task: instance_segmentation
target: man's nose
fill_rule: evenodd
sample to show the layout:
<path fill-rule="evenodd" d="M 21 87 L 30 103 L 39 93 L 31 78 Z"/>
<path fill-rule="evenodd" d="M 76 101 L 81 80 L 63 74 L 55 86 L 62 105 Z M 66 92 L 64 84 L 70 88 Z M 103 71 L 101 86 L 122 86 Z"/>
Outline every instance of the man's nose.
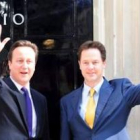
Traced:
<path fill-rule="evenodd" d="M 23 62 L 22 66 L 24 67 L 22 68 L 27 68 L 28 66 L 27 62 Z"/>
<path fill-rule="evenodd" d="M 89 63 L 89 68 L 91 69 L 95 67 L 92 63 Z"/>

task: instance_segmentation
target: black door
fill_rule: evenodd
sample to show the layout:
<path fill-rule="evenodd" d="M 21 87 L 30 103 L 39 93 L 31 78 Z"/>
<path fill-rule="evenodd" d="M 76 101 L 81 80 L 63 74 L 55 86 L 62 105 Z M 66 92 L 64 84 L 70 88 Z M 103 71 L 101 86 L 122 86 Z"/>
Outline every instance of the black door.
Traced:
<path fill-rule="evenodd" d="M 59 99 L 64 95 L 81 85 L 82 79 L 79 69 L 77 61 L 77 49 L 81 43 L 87 40 L 91 40 L 93 37 L 93 0 L 4 0 L 0 0 L 0 22 L 3 27 L 3 31 L 2 38 L 9 36 L 11 37 L 11 41 L 7 44 L 5 48 L 5 52 L 0 56 L 5 60 L 11 43 L 19 39 L 27 39 L 32 41 L 38 45 L 39 51 L 39 59 L 36 67 L 36 71 L 31 81 L 32 86 L 46 96 L 48 103 L 49 113 L 50 131 L 52 140 L 59 140 L 60 120 Z M 0 63 L 3 64 L 3 61 Z M 0 72 L 2 73 L 2 69 Z"/>

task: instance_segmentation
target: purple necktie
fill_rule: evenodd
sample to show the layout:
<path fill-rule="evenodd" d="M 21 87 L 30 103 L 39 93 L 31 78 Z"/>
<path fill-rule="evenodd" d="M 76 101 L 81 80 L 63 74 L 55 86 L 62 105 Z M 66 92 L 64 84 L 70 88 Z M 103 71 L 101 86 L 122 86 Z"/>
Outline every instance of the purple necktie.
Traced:
<path fill-rule="evenodd" d="M 26 110 L 26 116 L 28 128 L 29 136 L 32 137 L 32 107 L 31 100 L 29 96 L 28 90 L 24 87 L 21 88 L 21 89 L 24 93 L 25 98 Z"/>

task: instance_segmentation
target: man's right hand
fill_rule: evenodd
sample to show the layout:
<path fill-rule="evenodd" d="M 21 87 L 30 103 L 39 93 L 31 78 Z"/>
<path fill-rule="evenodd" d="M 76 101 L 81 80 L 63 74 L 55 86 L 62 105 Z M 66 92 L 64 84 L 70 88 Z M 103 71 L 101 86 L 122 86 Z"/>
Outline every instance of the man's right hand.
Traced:
<path fill-rule="evenodd" d="M 10 39 L 11 38 L 7 37 L 1 41 L 2 28 L 1 24 L 0 26 L 0 52 L 1 52 L 5 45 Z"/>

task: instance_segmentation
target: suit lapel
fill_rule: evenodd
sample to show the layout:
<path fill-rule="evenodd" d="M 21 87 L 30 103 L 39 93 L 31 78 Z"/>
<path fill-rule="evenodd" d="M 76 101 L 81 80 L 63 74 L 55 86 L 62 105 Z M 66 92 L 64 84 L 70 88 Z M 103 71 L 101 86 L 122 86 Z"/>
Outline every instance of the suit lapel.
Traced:
<path fill-rule="evenodd" d="M 75 112 L 76 110 L 77 112 L 79 104 L 82 97 L 82 88 L 81 88 L 78 90 L 77 91 L 73 96 L 73 99 L 71 101 L 72 103 L 71 104 Z"/>
<path fill-rule="evenodd" d="M 99 118 L 101 115 L 106 105 L 111 94 L 113 90 L 113 89 L 106 79 L 104 79 L 104 82 L 100 90 L 100 92 L 98 104 L 96 110 L 95 124 L 96 126 L 96 124 L 99 119 Z"/>
<path fill-rule="evenodd" d="M 77 89 L 77 90 L 74 94 L 71 101 L 71 104 L 73 108 L 74 112 L 74 116 L 84 125 L 89 129 L 91 129 L 89 127 L 80 115 L 79 113 L 79 109 L 82 98 L 82 96 L 83 84 L 81 87 Z"/>
<path fill-rule="evenodd" d="M 23 121 L 24 124 L 27 131 L 28 132 L 27 128 L 27 124 L 25 110 L 25 101 L 23 95 L 20 93 L 19 92 L 17 88 L 10 78 L 4 78 L 3 80 L 13 92 L 11 92 L 15 94 L 14 95 L 17 99 L 17 105 L 19 109 L 19 112 Z"/>
<path fill-rule="evenodd" d="M 41 122 L 40 124 L 42 118 L 40 118 L 40 114 L 42 114 L 41 110 L 43 109 L 40 109 L 40 107 L 37 100 L 39 99 L 35 96 L 35 93 L 34 92 L 31 88 L 31 94 L 34 106 L 36 115 L 37 117 L 36 131 L 36 135 L 38 135 L 41 125 L 40 127 Z"/>
<path fill-rule="evenodd" d="M 111 94 L 113 90 L 113 89 L 106 79 L 104 77 L 104 82 L 100 90 L 100 92 L 98 104 L 96 109 L 95 124 L 96 125 L 106 105 Z M 82 94 L 83 84 L 74 94 L 71 101 L 72 108 L 73 106 L 75 116 L 78 116 L 76 117 L 88 127 L 86 128 L 89 128 L 86 124 L 84 120 L 83 120 L 79 114 L 79 106 L 82 98 Z"/>

